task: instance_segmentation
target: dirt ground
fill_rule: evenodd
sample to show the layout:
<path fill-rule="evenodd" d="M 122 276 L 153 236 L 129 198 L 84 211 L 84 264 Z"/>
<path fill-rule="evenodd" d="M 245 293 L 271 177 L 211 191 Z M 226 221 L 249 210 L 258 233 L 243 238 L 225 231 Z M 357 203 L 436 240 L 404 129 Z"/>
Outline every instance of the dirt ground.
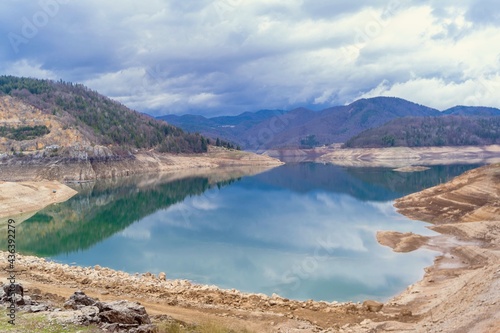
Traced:
<path fill-rule="evenodd" d="M 7 217 L 12 217 L 21 215 L 32 214 L 37 211 L 42 209 L 50 204 L 63 202 L 67 200 L 78 192 L 57 181 L 46 181 L 34 182 L 30 181 L 20 182 L 4 182 L 0 181 L 0 224 Z M 24 220 L 27 217 L 20 217 Z"/>
<path fill-rule="evenodd" d="M 100 267 L 81 267 L 57 264 L 40 258 L 19 255 L 16 262 L 16 279 L 27 287 L 27 293 L 36 292 L 56 303 L 68 297 L 78 289 L 102 300 L 126 299 L 141 302 L 151 315 L 168 315 L 180 320 L 192 323 L 214 320 L 236 329 L 245 328 L 257 332 L 500 332 L 500 165 L 492 165 L 470 171 L 445 184 L 399 199 L 395 205 L 401 213 L 415 219 L 426 221 L 435 224 L 430 227 L 441 235 L 431 237 L 384 231 L 377 235 L 382 244 L 404 252 L 416 250 L 421 247 L 437 250 L 443 254 L 436 258 L 434 265 L 427 268 L 423 279 L 386 303 L 380 311 L 355 303 L 300 302 L 279 297 L 242 293 L 236 290 L 222 290 L 212 286 L 195 285 L 185 280 L 166 280 L 148 273 L 133 275 Z M 6 281 L 6 252 L 2 252 L 0 279 Z"/>

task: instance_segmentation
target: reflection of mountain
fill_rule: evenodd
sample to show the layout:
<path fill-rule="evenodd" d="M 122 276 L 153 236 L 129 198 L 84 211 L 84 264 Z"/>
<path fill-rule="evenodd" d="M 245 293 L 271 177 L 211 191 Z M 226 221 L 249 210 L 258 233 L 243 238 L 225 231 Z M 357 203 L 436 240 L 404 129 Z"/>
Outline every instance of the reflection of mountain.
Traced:
<path fill-rule="evenodd" d="M 477 167 L 477 165 L 461 165 L 433 166 L 428 170 L 421 172 L 400 173 L 386 168 L 374 168 L 344 167 L 314 163 L 300 163 L 296 164 L 287 164 L 256 176 L 261 183 L 286 188 L 298 192 L 305 192 L 317 190 L 322 190 L 335 193 L 344 193 L 364 201 L 389 201 L 447 181 L 454 177 L 459 175 L 466 171 Z"/>
<path fill-rule="evenodd" d="M 168 207 L 183 200 L 189 196 L 199 195 L 211 187 L 228 185 L 236 180 L 226 180 L 211 185 L 207 177 L 197 177 L 170 181 L 166 183 L 156 184 L 141 188 L 135 183 L 128 183 L 117 186 L 101 183 L 97 183 L 81 190 L 79 194 L 64 203 L 44 209 L 18 226 L 19 239 L 16 244 L 18 252 L 34 254 L 41 256 L 51 256 L 63 253 L 86 249 L 124 229 L 133 223 L 157 211 Z"/>

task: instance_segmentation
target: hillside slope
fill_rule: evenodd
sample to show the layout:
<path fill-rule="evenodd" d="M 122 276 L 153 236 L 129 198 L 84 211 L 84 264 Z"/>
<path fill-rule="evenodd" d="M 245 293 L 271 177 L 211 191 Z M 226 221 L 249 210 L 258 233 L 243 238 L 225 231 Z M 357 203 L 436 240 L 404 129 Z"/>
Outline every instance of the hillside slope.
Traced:
<path fill-rule="evenodd" d="M 367 130 L 352 138 L 345 143 L 344 147 L 349 148 L 368 148 L 395 147 L 419 147 L 442 146 L 471 146 L 500 144 L 500 117 L 486 117 L 442 116 L 440 117 L 433 117 L 421 118 L 411 117 L 396 119 L 382 126 Z"/>
<path fill-rule="evenodd" d="M 78 84 L 9 76 L 0 76 L 0 96 L 1 100 L 0 131 L 2 152 L 21 152 L 44 149 L 48 145 L 61 147 L 63 152 L 85 149 L 92 157 L 95 150 L 90 148 L 95 145 L 104 146 L 107 155 L 127 156 L 132 150 L 143 149 L 154 149 L 161 152 L 188 153 L 207 152 L 207 141 L 200 135 L 184 133 L 181 129 L 130 109 L 121 104 Z M 24 127 L 24 131 L 32 132 L 35 125 L 43 126 L 38 128 L 39 135 L 14 138 L 13 133 L 19 132 Z"/>

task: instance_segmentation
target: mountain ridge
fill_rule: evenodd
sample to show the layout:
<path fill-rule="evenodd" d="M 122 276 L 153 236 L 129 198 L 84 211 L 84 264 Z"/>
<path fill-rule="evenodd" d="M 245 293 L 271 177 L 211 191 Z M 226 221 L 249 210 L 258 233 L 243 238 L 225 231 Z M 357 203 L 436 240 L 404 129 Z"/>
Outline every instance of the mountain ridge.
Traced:
<path fill-rule="evenodd" d="M 212 137 L 220 137 L 240 144 L 243 148 L 253 150 L 263 150 L 273 148 L 304 147 L 304 142 L 315 143 L 319 145 L 344 142 L 348 139 L 364 130 L 381 125 L 395 118 L 409 116 L 438 116 L 440 111 L 395 97 L 377 97 L 368 99 L 360 99 L 348 105 L 331 107 L 320 111 L 315 111 L 305 108 L 297 108 L 289 111 L 277 110 L 261 110 L 254 113 L 247 112 L 234 116 L 202 118 L 192 115 L 168 115 L 157 117 L 188 131 L 194 129 L 200 133 Z M 196 123 L 188 123 L 192 120 L 196 120 Z M 252 123 L 247 119 L 252 118 Z M 219 120 L 225 119 L 224 123 Z"/>
<path fill-rule="evenodd" d="M 297 108 L 289 111 L 277 110 L 261 110 L 253 113 L 247 112 L 234 116 L 223 116 L 209 118 L 201 116 L 189 115 L 168 115 L 157 117 L 188 131 L 195 129 L 195 131 L 213 138 L 220 137 L 235 143 L 248 150 L 264 151 L 269 149 L 308 148 L 347 142 L 365 131 L 383 126 L 391 121 L 409 117 L 414 119 L 421 118 L 451 116 L 476 117 L 491 117 L 500 116 L 500 109 L 490 107 L 456 106 L 442 111 L 396 97 L 380 97 L 359 99 L 347 105 L 329 107 L 323 110 L 315 111 L 305 108 Z"/>

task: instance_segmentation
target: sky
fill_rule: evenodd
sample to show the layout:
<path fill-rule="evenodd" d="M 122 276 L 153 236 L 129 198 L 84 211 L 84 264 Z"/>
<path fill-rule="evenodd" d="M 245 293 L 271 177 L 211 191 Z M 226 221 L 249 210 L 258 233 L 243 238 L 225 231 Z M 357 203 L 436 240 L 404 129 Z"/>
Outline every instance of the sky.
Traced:
<path fill-rule="evenodd" d="M 500 99 L 496 92 L 500 91 L 500 7 L 497 0 L 367 0 L 349 1 L 327 0 L 145 0 L 141 1 L 131 0 L 1 0 L 0 5 L 0 74 L 45 78 L 81 83 L 134 109 L 154 115 L 177 114 L 228 115 L 263 109 L 289 109 L 305 107 L 317 110 L 375 96 L 395 96 L 442 110 L 457 105 L 476 105 L 500 107 Z"/>

